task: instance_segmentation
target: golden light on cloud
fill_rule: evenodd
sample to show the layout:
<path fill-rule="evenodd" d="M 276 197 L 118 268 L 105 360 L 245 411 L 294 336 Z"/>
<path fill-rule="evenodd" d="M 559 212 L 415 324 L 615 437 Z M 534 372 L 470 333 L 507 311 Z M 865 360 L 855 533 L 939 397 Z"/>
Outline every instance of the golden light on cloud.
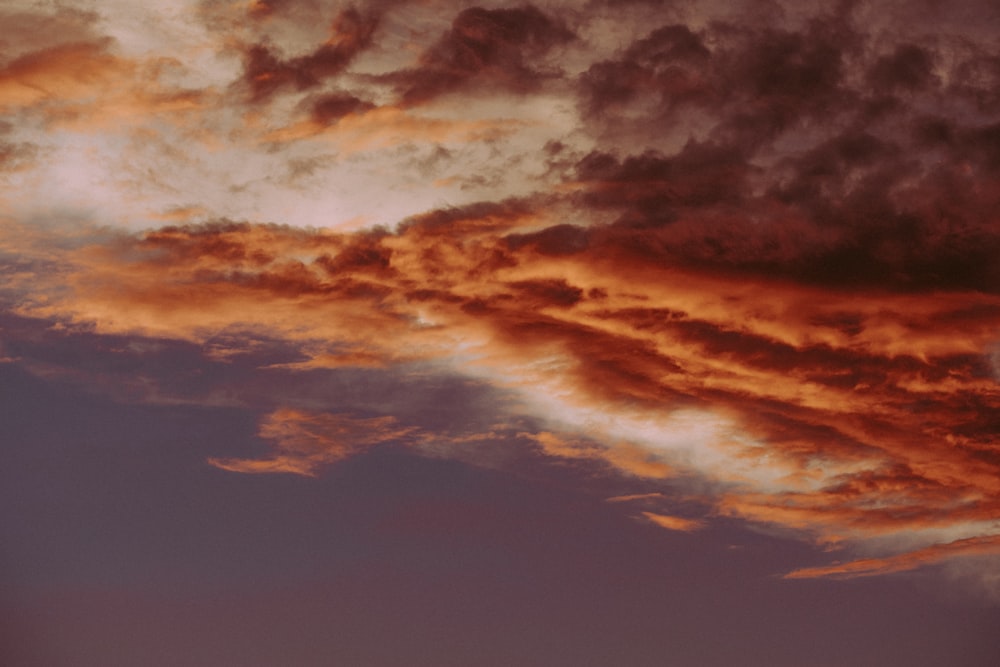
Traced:
<path fill-rule="evenodd" d="M 802 579 L 824 577 L 849 579 L 911 570 L 950 559 L 982 555 L 994 555 L 1000 552 L 1000 534 L 980 537 L 973 537 L 946 543 L 936 544 L 926 548 L 887 557 L 861 559 L 844 563 L 795 570 L 785 575 L 786 579 Z"/>
<path fill-rule="evenodd" d="M 703 522 L 695 520 L 649 512 L 643 512 L 643 516 L 653 523 L 668 530 L 686 532 L 700 529 L 704 527 Z"/>
<path fill-rule="evenodd" d="M 94 323 L 104 332 L 145 332 L 200 341 L 218 332 L 242 329 L 294 341 L 310 358 L 281 368 L 387 367 L 404 360 L 436 360 L 519 393 L 523 410 L 555 429 L 528 435 L 544 454 L 558 458 L 599 461 L 625 474 L 648 480 L 700 475 L 719 487 L 714 502 L 719 513 L 806 532 L 829 544 L 994 517 L 1000 498 L 995 466 L 978 454 L 991 444 L 963 433 L 969 414 L 955 407 L 969 401 L 993 403 L 1000 397 L 995 382 L 976 371 L 969 349 L 988 349 L 990 326 L 967 327 L 956 312 L 1000 313 L 996 296 L 955 291 L 921 299 L 880 293 L 844 295 L 775 282 L 728 281 L 725 277 L 673 270 L 662 280 L 634 282 L 597 249 L 562 256 L 555 274 L 545 257 L 518 243 L 520 211 L 500 208 L 419 220 L 394 232 L 342 233 L 244 225 L 168 229 L 66 254 L 68 274 L 59 279 L 71 288 L 21 312 Z M 288 420 L 273 416 L 261 434 L 278 440 L 278 453 L 270 459 L 213 461 L 219 467 L 248 472 L 282 471 L 308 474 L 357 450 L 338 444 L 313 448 L 303 429 L 312 421 L 291 412 Z M 901 356 L 896 342 L 880 337 L 890 321 L 909 331 L 911 352 Z M 852 332 L 845 333 L 834 313 L 850 313 Z M 278 430 L 287 421 L 298 435 Z M 392 428 L 385 440 L 407 432 Z M 774 296 L 760 308 L 764 292 Z"/>
<path fill-rule="evenodd" d="M 130 76 L 131 65 L 107 53 L 105 43 L 77 43 L 64 45 L 25 55 L 8 64 L 0 72 L 0 105 L 7 108 L 28 106 L 47 102 L 79 99 L 92 96 L 119 76 Z"/>
<path fill-rule="evenodd" d="M 219 468 L 234 472 L 257 474 L 262 473 L 289 473 L 307 476 L 317 476 L 319 468 L 347 458 L 379 443 L 398 440 L 414 432 L 415 428 L 398 426 L 394 417 L 357 418 L 347 415 L 310 413 L 292 409 L 279 409 L 268 415 L 260 425 L 259 437 L 274 441 L 274 452 L 270 457 L 258 459 L 212 458 L 208 463 Z"/>

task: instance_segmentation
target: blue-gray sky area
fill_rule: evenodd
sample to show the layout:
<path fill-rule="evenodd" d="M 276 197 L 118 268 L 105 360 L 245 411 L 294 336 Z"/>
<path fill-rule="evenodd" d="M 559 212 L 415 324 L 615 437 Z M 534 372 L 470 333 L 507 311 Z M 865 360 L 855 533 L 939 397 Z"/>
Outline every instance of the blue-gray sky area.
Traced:
<path fill-rule="evenodd" d="M 654 0 L 475 4 L 442 0 L 87 2 L 10 1 L 0 8 L 0 497 L 0 662 L 11 667 L 357 665 L 692 665 L 993 667 L 1000 658 L 1000 77 L 1000 9 L 988 1 L 727 2 Z"/>

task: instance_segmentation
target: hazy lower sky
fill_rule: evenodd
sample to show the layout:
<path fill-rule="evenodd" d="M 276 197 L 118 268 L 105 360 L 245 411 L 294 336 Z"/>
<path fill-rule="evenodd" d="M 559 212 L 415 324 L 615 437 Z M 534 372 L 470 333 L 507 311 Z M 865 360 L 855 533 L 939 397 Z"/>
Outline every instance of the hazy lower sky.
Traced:
<path fill-rule="evenodd" d="M 652 0 L 478 4 L 440 0 L 4 1 L 0 7 L 0 602 L 0 662 L 11 667 L 208 666 L 915 666 L 994 667 L 1000 657 L 1000 9 L 990 0 L 777 1 Z"/>

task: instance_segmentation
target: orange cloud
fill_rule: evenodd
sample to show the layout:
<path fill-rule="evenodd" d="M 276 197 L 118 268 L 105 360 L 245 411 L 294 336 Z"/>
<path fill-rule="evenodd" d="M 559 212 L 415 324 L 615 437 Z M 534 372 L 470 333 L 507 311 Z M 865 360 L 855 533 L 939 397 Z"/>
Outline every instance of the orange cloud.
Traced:
<path fill-rule="evenodd" d="M 667 529 L 675 531 L 688 532 L 700 529 L 704 527 L 703 522 L 695 520 L 649 512 L 641 513 L 649 520 L 657 525 Z"/>
<path fill-rule="evenodd" d="M 259 437 L 274 441 L 272 456 L 263 459 L 209 458 L 209 464 L 228 471 L 246 473 L 289 473 L 315 477 L 319 468 L 347 458 L 383 442 L 399 440 L 413 433 L 415 428 L 398 426 L 394 417 L 356 418 L 348 415 L 313 413 L 287 408 L 271 412 L 262 422 L 258 432 Z"/>
<path fill-rule="evenodd" d="M 112 127 L 123 122 L 171 120 L 177 122 L 186 113 L 204 111 L 213 101 L 211 91 L 181 88 L 168 83 L 173 70 L 182 69 L 181 63 L 173 58 L 153 56 L 137 60 L 124 57 L 114 52 L 112 39 L 104 38 L 90 41 L 61 44 L 23 55 L 0 69 L 0 108 L 8 111 L 29 110 L 40 114 L 49 124 L 76 131 L 91 132 Z"/>
<path fill-rule="evenodd" d="M 398 229 L 343 233 L 241 223 L 166 228 L 72 251 L 65 256 L 68 267 L 47 300 L 21 307 L 24 314 L 91 322 L 102 332 L 133 332 L 203 341 L 222 331 L 256 333 L 296 343 L 308 359 L 284 367 L 383 366 L 420 358 L 488 381 L 524 397 L 520 408 L 547 426 L 531 438 L 547 456 L 602 462 L 624 474 L 649 479 L 700 477 L 710 482 L 704 498 L 723 515 L 787 527 L 828 543 L 947 530 L 972 538 L 1000 511 L 1000 478 L 994 453 L 998 440 L 992 415 L 1000 405 L 1000 393 L 988 355 L 1000 324 L 1000 296 L 977 291 L 921 293 L 848 290 L 660 263 L 617 247 L 610 229 L 577 230 L 546 227 L 544 198 L 434 212 L 408 221 Z M 215 465 L 246 471 L 282 470 L 307 474 L 344 454 L 335 446 L 313 451 L 289 435 L 271 459 L 217 461 Z"/>
<path fill-rule="evenodd" d="M 214 340 L 277 338 L 303 355 L 280 369 L 381 368 L 416 361 L 491 383 L 518 396 L 535 432 L 527 436 L 541 453 L 569 462 L 592 461 L 644 482 L 693 479 L 717 514 L 779 526 L 829 544 L 909 536 L 915 551 L 847 569 L 877 571 L 965 550 L 932 544 L 979 545 L 1000 510 L 1000 386 L 998 382 L 1000 165 L 993 80 L 971 56 L 886 44 L 849 54 L 827 25 L 861 43 L 870 37 L 846 14 L 773 30 L 732 30 L 724 20 L 661 27 L 604 51 L 591 63 L 575 51 L 577 77 L 562 76 L 558 61 L 575 37 L 559 18 L 534 8 L 459 10 L 446 30 L 409 31 L 418 58 L 386 52 L 392 3 L 333 16 L 317 4 L 274 2 L 202 3 L 198 11 L 221 53 L 241 57 L 241 69 L 190 89 L 180 86 L 189 65 L 156 55 L 127 58 L 113 41 L 90 33 L 92 20 L 64 15 L 61 30 L 37 30 L 47 41 L 21 40 L 0 69 L 0 109 L 28 114 L 68 131 L 99 132 L 121 124 L 134 144 L 156 144 L 157 155 L 138 179 L 160 188 L 160 173 L 187 159 L 154 124 L 167 117 L 180 137 L 236 157 L 274 155 L 292 183 L 334 153 L 350 162 L 374 150 L 372 173 L 395 173 L 397 164 L 379 162 L 411 144 L 481 144 L 480 154 L 497 153 L 514 133 L 566 117 L 561 140 L 515 147 L 501 169 L 525 174 L 535 192 L 522 198 L 424 212 L 388 229 L 342 232 L 242 223 L 175 226 L 133 234 L 89 230 L 51 234 L 3 219 L 4 290 L 19 313 L 105 332 L 169 337 L 202 343 L 217 360 L 246 349 Z M 309 473 L 377 441 L 361 432 L 403 435 L 402 426 L 279 410 L 261 428 L 276 444 L 272 458 L 215 460 L 228 470 Z M 185 205 L 142 205 L 152 219 L 182 222 L 207 216 L 214 206 L 171 180 L 161 186 Z M 0 146 L 0 161 L 22 165 L 32 135 Z M 447 170 L 419 175 L 433 190 L 468 157 L 447 156 Z M 943 99 L 955 100 L 951 117 L 926 117 Z M 62 164 L 82 173 L 96 152 Z M 101 155 L 115 154 L 123 138 L 117 134 Z M 504 105 L 497 91 L 515 94 L 518 105 Z M 382 196 L 400 198 L 388 176 Z"/>
<path fill-rule="evenodd" d="M 110 54 L 108 50 L 109 41 L 72 43 L 56 46 L 24 55 L 6 65 L 0 72 L 0 106 L 8 109 L 32 105 L 47 101 L 70 100 L 93 96 L 102 88 L 115 79 L 131 73 L 133 65 Z"/>
<path fill-rule="evenodd" d="M 653 492 L 654 493 L 630 494 L 618 496 L 614 496 L 606 499 L 606 502 L 610 502 L 614 503 L 661 498 L 663 497 L 663 493 Z"/>
<path fill-rule="evenodd" d="M 824 577 L 847 579 L 907 571 L 934 564 L 951 559 L 979 555 L 1000 553 L 1000 535 L 967 538 L 947 543 L 936 544 L 929 547 L 884 558 L 868 558 L 825 566 L 799 569 L 784 575 L 789 579 L 819 578 Z"/>
<path fill-rule="evenodd" d="M 493 119 L 467 120 L 455 118 L 436 118 L 395 107 L 362 108 L 345 114 L 332 123 L 325 120 L 307 119 L 262 135 L 262 142 L 286 142 L 315 137 L 320 137 L 334 143 L 339 150 L 339 154 L 346 156 L 369 150 L 384 149 L 408 143 L 468 143 L 500 138 L 524 128 L 528 123 L 515 119 Z"/>
<path fill-rule="evenodd" d="M 657 479 L 669 477 L 674 473 L 671 467 L 661 460 L 658 460 L 648 452 L 632 444 L 622 442 L 609 446 L 590 443 L 564 438 L 550 432 L 543 431 L 535 434 L 523 434 L 535 441 L 546 455 L 560 458 L 577 459 L 603 460 L 619 470 L 638 477 Z"/>
<path fill-rule="evenodd" d="M 199 206 L 180 206 L 176 207 L 172 207 L 164 211 L 151 214 L 151 218 L 166 222 L 182 223 L 203 217 L 207 214 L 206 210 Z"/>

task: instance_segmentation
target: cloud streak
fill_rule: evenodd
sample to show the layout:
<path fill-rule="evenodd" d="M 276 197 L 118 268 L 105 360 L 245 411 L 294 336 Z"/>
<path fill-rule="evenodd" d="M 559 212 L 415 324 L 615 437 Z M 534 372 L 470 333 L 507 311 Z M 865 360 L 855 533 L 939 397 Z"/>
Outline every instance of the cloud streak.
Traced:
<path fill-rule="evenodd" d="M 977 537 L 940 544 L 891 557 L 863 559 L 835 565 L 798 569 L 784 576 L 788 579 L 831 577 L 846 579 L 906 571 L 941 562 L 948 559 L 988 554 L 993 556 L 1000 551 L 1000 538 L 993 536 L 981 538 Z"/>

